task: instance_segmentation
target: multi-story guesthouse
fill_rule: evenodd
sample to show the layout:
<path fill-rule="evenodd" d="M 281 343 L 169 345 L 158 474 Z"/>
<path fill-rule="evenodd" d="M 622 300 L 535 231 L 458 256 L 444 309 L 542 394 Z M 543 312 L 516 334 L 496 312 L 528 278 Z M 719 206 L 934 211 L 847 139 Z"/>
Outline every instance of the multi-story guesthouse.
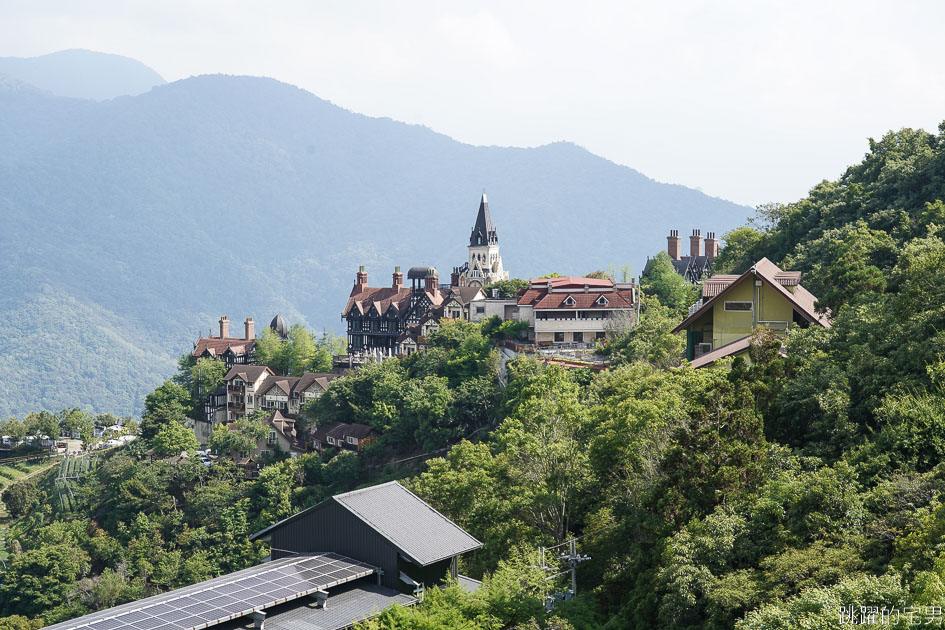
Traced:
<path fill-rule="evenodd" d="M 554 278 L 531 280 L 528 287 L 520 294 L 511 312 L 512 318 L 529 322 L 528 337 L 538 345 L 594 343 L 606 339 L 609 335 L 625 332 L 635 321 L 636 287 L 634 283 L 616 283 L 608 279 L 577 277 L 559 277 Z"/>
<path fill-rule="evenodd" d="M 468 248 L 468 259 L 463 265 L 454 268 L 451 280 L 451 286 L 474 287 L 483 287 L 497 281 L 509 279 L 509 274 L 504 270 L 499 248 L 497 232 L 492 222 L 486 194 L 483 192 L 475 224 L 472 228 Z"/>
<path fill-rule="evenodd" d="M 674 332 L 687 331 L 686 358 L 697 368 L 707 366 L 724 357 L 742 355 L 748 352 L 752 331 L 759 325 L 781 334 L 795 327 L 805 328 L 812 325 L 830 327 L 829 315 L 816 310 L 816 298 L 800 284 L 801 271 L 784 271 L 764 257 L 742 275 L 716 275 L 703 280 L 702 298 L 690 308 L 689 316 L 675 328 Z"/>
<path fill-rule="evenodd" d="M 681 239 L 677 230 L 671 230 L 667 240 L 667 252 L 677 273 L 690 282 L 697 283 L 703 279 L 711 276 L 715 260 L 719 250 L 719 242 L 714 232 L 707 232 L 704 242 L 704 253 L 703 249 L 703 239 L 701 235 L 701 230 L 695 229 L 690 237 L 690 248 L 688 256 L 682 256 Z M 650 267 L 651 263 L 649 259 L 642 273 L 645 277 Z"/>

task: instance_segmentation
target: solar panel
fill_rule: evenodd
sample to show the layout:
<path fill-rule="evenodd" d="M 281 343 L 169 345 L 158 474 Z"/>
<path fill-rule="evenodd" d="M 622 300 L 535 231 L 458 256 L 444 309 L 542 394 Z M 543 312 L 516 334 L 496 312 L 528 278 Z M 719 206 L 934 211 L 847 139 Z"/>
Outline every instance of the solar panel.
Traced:
<path fill-rule="evenodd" d="M 224 576 L 50 626 L 46 630 L 150 630 L 161 628 L 172 630 L 199 630 L 357 579 L 375 573 L 373 566 L 333 553 L 322 553 L 280 559 Z"/>

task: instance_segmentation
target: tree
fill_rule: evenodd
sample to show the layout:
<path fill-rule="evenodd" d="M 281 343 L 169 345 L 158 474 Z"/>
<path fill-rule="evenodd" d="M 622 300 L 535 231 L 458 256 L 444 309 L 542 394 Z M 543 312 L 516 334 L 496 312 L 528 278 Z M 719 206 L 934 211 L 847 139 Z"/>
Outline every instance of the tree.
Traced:
<path fill-rule="evenodd" d="M 14 483 L 5 489 L 2 496 L 3 502 L 12 516 L 17 517 L 27 513 L 32 507 L 38 498 L 39 494 L 36 484 L 34 480 L 29 479 Z"/>
<path fill-rule="evenodd" d="M 650 265 L 641 279 L 641 288 L 643 292 L 658 299 L 659 303 L 668 307 L 678 314 L 684 314 L 687 308 L 697 300 L 700 292 L 699 287 L 689 282 L 676 271 L 666 251 L 662 251 L 650 260 Z"/>
<path fill-rule="evenodd" d="M 189 386 L 185 386 L 191 393 L 191 398 L 195 406 L 202 404 L 209 394 L 216 390 L 224 381 L 227 370 L 225 363 L 221 359 L 214 357 L 199 358 L 188 370 L 189 378 Z"/>
<path fill-rule="evenodd" d="M 61 432 L 58 418 L 49 412 L 45 411 L 37 413 L 31 413 L 26 416 L 25 421 L 28 433 L 37 438 L 47 438 L 55 440 L 60 436 Z"/>
<path fill-rule="evenodd" d="M 611 356 L 614 365 L 636 362 L 646 362 L 660 368 L 676 367 L 680 365 L 685 344 L 684 333 L 672 333 L 673 328 L 680 322 L 678 315 L 671 309 L 662 305 L 655 297 L 644 296 L 639 323 L 620 334 L 616 334 L 608 340 L 603 350 L 607 354 Z"/>
<path fill-rule="evenodd" d="M 254 353 L 257 364 L 268 366 L 280 375 L 288 375 L 291 366 L 292 360 L 288 352 L 288 345 L 274 329 L 267 327 L 262 330 L 262 335 L 256 340 Z"/>
<path fill-rule="evenodd" d="M 28 434 L 28 428 L 26 424 L 14 417 L 11 417 L 5 424 L 3 427 L 4 434 L 9 436 L 12 438 L 14 445 L 19 444 Z"/>
<path fill-rule="evenodd" d="M 257 417 L 250 418 L 240 418 L 234 423 L 217 425 L 214 430 L 209 440 L 209 445 L 213 452 L 221 455 L 234 454 L 245 456 L 254 451 L 257 447 L 258 442 L 268 435 L 269 428 Z"/>
<path fill-rule="evenodd" d="M 528 280 L 517 278 L 511 278 L 507 280 L 500 280 L 486 286 L 482 289 L 488 298 L 492 298 L 494 291 L 496 293 L 496 297 L 505 299 L 516 298 L 521 290 L 527 288 L 528 284 Z"/>
<path fill-rule="evenodd" d="M 140 428 L 142 437 L 149 439 L 153 438 L 164 426 L 175 422 L 183 425 L 192 410 L 190 406 L 190 393 L 181 386 L 171 381 L 166 382 L 145 397 L 145 412 L 142 417 Z"/>
<path fill-rule="evenodd" d="M 50 544 L 37 549 L 31 549 L 13 556 L 5 573 L 3 583 L 0 587 L 0 595 L 4 604 L 4 612 L 23 615 L 30 617 L 48 612 L 61 604 L 72 587 L 90 568 L 89 557 L 85 551 L 72 545 L 64 544 Z"/>
<path fill-rule="evenodd" d="M 199 443 L 193 431 L 185 427 L 180 422 L 169 422 L 161 428 L 151 441 L 155 453 L 161 456 L 174 456 L 179 455 L 183 452 L 187 452 L 192 455 L 199 447 Z"/>
<path fill-rule="evenodd" d="M 763 234 L 752 227 L 739 227 L 727 233 L 722 237 L 725 244 L 714 262 L 714 273 L 743 273 L 762 257 L 761 253 L 764 240 Z"/>

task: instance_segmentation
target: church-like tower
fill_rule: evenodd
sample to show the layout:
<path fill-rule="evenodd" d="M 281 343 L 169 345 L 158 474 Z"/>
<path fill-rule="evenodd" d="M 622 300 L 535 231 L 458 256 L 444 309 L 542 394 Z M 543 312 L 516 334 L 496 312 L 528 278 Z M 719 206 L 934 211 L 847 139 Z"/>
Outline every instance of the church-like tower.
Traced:
<path fill-rule="evenodd" d="M 463 286 L 481 287 L 500 280 L 507 280 L 509 276 L 508 272 L 504 271 L 500 254 L 497 233 L 492 223 L 486 194 L 483 193 L 475 224 L 472 229 L 468 249 L 468 263 L 457 269 L 459 274 L 458 285 Z"/>

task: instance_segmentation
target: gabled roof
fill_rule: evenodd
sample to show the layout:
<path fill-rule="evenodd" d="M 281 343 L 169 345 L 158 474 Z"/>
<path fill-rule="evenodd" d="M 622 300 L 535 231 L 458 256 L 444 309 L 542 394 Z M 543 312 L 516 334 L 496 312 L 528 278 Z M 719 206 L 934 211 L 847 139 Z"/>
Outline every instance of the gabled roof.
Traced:
<path fill-rule="evenodd" d="M 211 356 L 220 356 L 229 350 L 236 355 L 243 355 L 251 352 L 255 343 L 255 339 L 248 340 L 241 338 L 202 337 L 195 343 L 192 356 L 199 357 L 206 355 Z"/>
<path fill-rule="evenodd" d="M 307 391 L 313 384 L 317 384 L 323 390 L 327 389 L 329 382 L 341 376 L 337 374 L 305 372 L 297 381 L 293 389 L 294 394 L 299 395 L 303 392 Z"/>
<path fill-rule="evenodd" d="M 239 365 L 231 368 L 224 377 L 224 381 L 229 381 L 237 377 L 241 378 L 244 382 L 254 383 L 262 374 L 267 373 L 274 376 L 274 372 L 266 366 L 246 365 Z"/>
<path fill-rule="evenodd" d="M 319 509 L 329 502 L 334 502 L 342 506 L 392 544 L 406 557 L 420 566 L 424 566 L 482 547 L 481 543 L 418 497 L 395 481 L 334 496 L 326 501 L 257 532 L 248 538 L 253 541 L 269 535 L 273 531 L 313 510 Z"/>
<path fill-rule="evenodd" d="M 730 281 L 731 276 L 715 276 L 705 281 L 710 284 L 713 279 L 719 279 L 707 289 L 704 284 L 703 293 L 703 304 L 672 331 L 677 332 L 683 330 L 712 308 L 718 300 L 734 287 L 750 277 L 760 279 L 780 294 L 793 305 L 795 311 L 810 322 L 826 327 L 831 325 L 829 315 L 817 312 L 815 307 L 817 299 L 800 284 L 796 284 L 793 292 L 785 288 L 783 283 L 798 282 L 800 277 L 798 272 L 784 272 L 767 258 L 763 258 L 744 273 Z M 707 291 L 714 294 L 706 301 Z"/>

